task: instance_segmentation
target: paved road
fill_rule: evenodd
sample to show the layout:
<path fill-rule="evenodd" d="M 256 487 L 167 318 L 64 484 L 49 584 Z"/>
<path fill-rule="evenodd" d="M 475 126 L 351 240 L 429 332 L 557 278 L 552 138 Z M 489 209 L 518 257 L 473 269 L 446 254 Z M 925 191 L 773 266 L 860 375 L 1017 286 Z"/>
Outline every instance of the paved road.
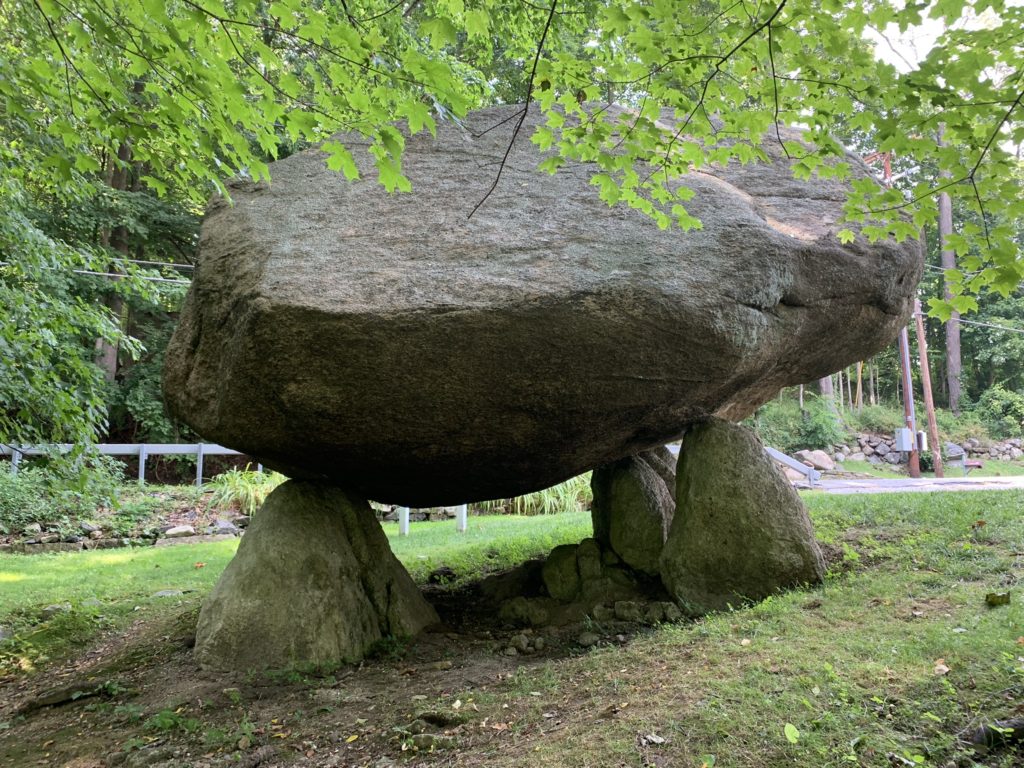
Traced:
<path fill-rule="evenodd" d="M 929 478 L 913 479 L 909 478 L 891 479 L 848 479 L 830 478 L 826 476 L 815 484 L 815 488 L 831 494 L 855 494 L 913 492 L 1007 490 L 1024 490 L 1024 476 L 996 477 L 949 477 L 941 479 Z"/>

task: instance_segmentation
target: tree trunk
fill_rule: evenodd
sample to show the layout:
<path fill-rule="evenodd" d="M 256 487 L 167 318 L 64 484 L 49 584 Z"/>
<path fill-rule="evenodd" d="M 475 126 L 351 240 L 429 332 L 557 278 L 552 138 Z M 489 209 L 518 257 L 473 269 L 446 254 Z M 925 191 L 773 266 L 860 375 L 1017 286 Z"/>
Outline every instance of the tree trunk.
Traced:
<path fill-rule="evenodd" d="M 119 191 L 128 190 L 130 175 L 131 145 L 124 141 L 119 147 L 117 153 L 117 162 L 113 162 L 108 176 L 110 188 Z M 102 368 L 106 379 L 110 382 L 115 381 L 118 370 L 118 348 L 104 339 L 98 339 L 96 343 L 97 353 L 96 363 Z M 129 255 L 128 233 L 126 226 L 120 225 L 112 229 L 105 237 L 109 246 L 125 256 Z M 123 302 L 120 296 L 112 291 L 105 296 L 103 302 L 120 322 L 123 314 Z M 114 263 L 108 266 L 108 271 L 116 272 L 118 264 Z"/>
<path fill-rule="evenodd" d="M 960 410 L 961 386 L 961 374 L 962 370 L 959 313 L 954 311 L 945 326 L 946 340 L 946 363 L 948 402 L 951 410 L 959 416 Z M 941 264 L 944 270 L 956 269 L 956 256 L 954 251 L 946 246 L 946 238 L 953 233 L 951 201 L 949 195 L 943 192 L 938 195 L 938 229 L 941 252 Z M 952 298 L 949 281 L 944 281 L 944 296 L 947 301 Z M 944 144 L 942 136 L 943 128 L 940 127 L 938 142 Z M 949 172 L 942 172 L 939 178 L 950 178 Z"/>

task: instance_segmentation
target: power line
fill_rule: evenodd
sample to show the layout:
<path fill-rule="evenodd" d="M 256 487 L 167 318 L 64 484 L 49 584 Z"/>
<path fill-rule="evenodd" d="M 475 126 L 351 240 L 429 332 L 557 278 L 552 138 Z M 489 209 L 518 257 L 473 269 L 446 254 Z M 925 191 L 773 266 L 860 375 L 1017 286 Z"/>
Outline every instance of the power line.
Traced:
<path fill-rule="evenodd" d="M 75 269 L 71 269 L 70 272 L 78 274 L 109 277 L 122 279 L 126 277 L 132 277 L 149 281 L 187 285 L 191 284 L 191 280 L 181 279 L 175 279 L 143 275 L 130 275 L 114 273 Z M 12 262 L 0 262 L 0 266 L 13 266 Z M 48 267 L 44 266 L 43 269 L 60 269 L 56 267 Z"/>
<path fill-rule="evenodd" d="M 957 322 L 973 325 L 1007 331 L 1011 332 L 1024 334 L 1024 329 L 1015 328 L 1011 327 L 968 320 L 960 318 Z"/>
<path fill-rule="evenodd" d="M 191 264 L 142 260 L 122 258 L 117 258 L 113 260 L 115 261 L 139 264 L 161 266 L 178 269 L 185 269 L 194 270 L 195 266 Z"/>

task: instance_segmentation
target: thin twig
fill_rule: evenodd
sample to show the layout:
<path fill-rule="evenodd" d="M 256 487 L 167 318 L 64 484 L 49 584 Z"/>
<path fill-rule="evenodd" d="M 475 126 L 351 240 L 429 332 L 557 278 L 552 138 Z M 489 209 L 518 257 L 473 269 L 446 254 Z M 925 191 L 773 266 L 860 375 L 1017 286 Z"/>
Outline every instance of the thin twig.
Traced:
<path fill-rule="evenodd" d="M 712 73 L 705 78 L 699 99 L 693 107 L 682 124 L 669 140 L 664 153 L 664 160 L 644 179 L 643 183 L 649 181 L 654 175 L 667 166 L 670 154 L 675 144 L 689 124 L 699 108 L 703 107 L 710 84 L 721 71 L 722 66 L 754 37 L 767 27 L 769 27 L 779 15 L 789 0 L 782 0 L 766 21 L 757 26 L 729 51 L 718 60 Z"/>
<path fill-rule="evenodd" d="M 487 192 L 476 204 L 466 218 L 470 219 L 490 196 L 497 187 L 509 156 L 527 116 L 531 102 L 536 72 L 546 39 L 556 13 L 558 0 L 553 0 L 538 44 L 528 83 L 526 99 L 511 137 L 494 180 Z"/>
<path fill-rule="evenodd" d="M 778 82 L 772 47 L 773 41 L 772 26 L 770 23 L 767 28 L 768 42 L 768 50 L 772 79 L 774 102 L 774 123 L 777 140 L 787 159 L 791 159 L 790 154 L 782 139 L 779 124 L 779 118 L 780 112 L 778 88 Z"/>

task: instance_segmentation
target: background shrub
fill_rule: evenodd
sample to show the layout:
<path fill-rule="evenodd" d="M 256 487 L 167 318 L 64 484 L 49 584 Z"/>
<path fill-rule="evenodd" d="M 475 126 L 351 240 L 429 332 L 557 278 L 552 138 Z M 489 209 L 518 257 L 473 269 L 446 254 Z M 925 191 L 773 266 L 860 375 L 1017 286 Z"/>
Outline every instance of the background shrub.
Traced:
<path fill-rule="evenodd" d="M 36 468 L 26 468 L 15 474 L 9 472 L 7 467 L 0 468 L 0 533 L 9 533 L 22 530 L 28 524 L 45 522 L 50 509 L 45 499 L 46 493 L 46 482 L 43 472 Z"/>
<path fill-rule="evenodd" d="M 1006 389 L 999 385 L 995 385 L 984 392 L 970 410 L 973 416 L 985 425 L 993 438 L 1002 439 L 1021 436 L 1024 431 L 1024 395 Z"/>
<path fill-rule="evenodd" d="M 824 399 L 811 395 L 806 395 L 802 411 L 796 401 L 791 399 L 775 400 L 765 404 L 747 423 L 757 432 L 765 444 L 791 454 L 797 450 L 825 448 L 849 441 L 850 434 L 837 414 Z"/>
<path fill-rule="evenodd" d="M 21 530 L 30 523 L 66 523 L 69 517 L 91 516 L 98 507 L 117 507 L 118 492 L 123 480 L 123 466 L 116 458 L 81 451 L 76 454 L 58 455 L 36 458 L 24 461 L 17 474 L 11 473 L 8 466 L 0 467 L 0 532 L 9 533 Z"/>

